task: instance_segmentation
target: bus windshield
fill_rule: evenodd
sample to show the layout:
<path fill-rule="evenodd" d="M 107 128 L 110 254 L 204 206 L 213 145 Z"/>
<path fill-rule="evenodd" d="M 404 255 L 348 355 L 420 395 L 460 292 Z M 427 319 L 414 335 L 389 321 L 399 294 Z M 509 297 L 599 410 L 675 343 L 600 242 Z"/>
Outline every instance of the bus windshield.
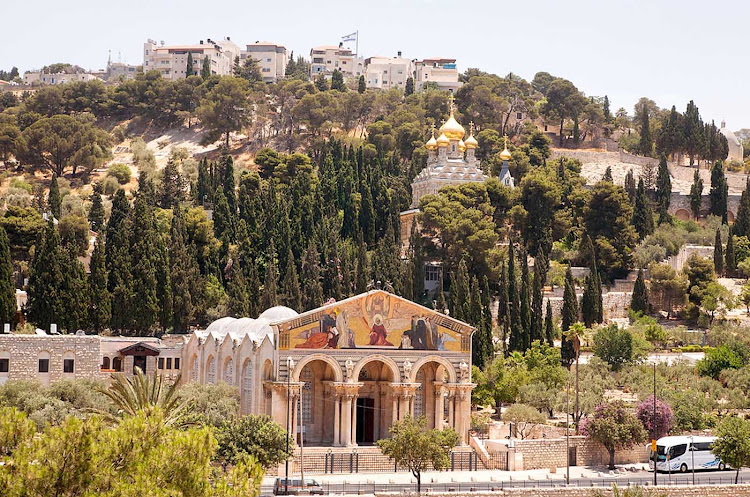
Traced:
<path fill-rule="evenodd" d="M 668 447 L 661 445 L 657 445 L 657 461 L 665 461 L 667 453 L 668 453 L 669 447 Z M 651 459 L 653 459 L 653 451 L 652 454 Z"/>

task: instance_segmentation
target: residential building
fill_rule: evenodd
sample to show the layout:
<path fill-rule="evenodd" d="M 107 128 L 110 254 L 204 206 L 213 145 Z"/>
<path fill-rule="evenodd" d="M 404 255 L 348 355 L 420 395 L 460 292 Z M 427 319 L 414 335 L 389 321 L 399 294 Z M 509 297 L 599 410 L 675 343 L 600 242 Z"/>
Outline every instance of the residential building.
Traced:
<path fill-rule="evenodd" d="M 142 66 L 138 65 L 122 63 L 123 62 L 110 62 L 107 63 L 107 68 L 103 76 L 108 81 L 117 81 L 123 79 L 134 79 L 136 74 L 140 71 Z"/>
<path fill-rule="evenodd" d="M 370 57 L 365 60 L 365 79 L 367 88 L 388 90 L 393 88 L 397 88 L 403 91 L 406 85 L 407 79 L 413 76 L 414 68 L 414 64 L 412 60 L 402 58 L 400 50 L 396 57 Z"/>
<path fill-rule="evenodd" d="M 210 39 L 201 40 L 195 45 L 175 45 L 169 46 L 159 45 L 153 40 L 148 40 L 144 45 L 144 59 L 143 68 L 144 72 L 158 70 L 165 79 L 181 79 L 186 77 L 188 54 L 192 54 L 193 66 L 193 75 L 200 75 L 205 58 L 208 58 L 212 74 L 221 75 L 231 75 L 235 58 L 240 56 L 241 49 L 227 37 L 218 43 Z"/>
<path fill-rule="evenodd" d="M 285 75 L 288 58 L 286 47 L 272 43 L 256 41 L 255 43 L 246 45 L 246 49 L 241 51 L 240 57 L 243 62 L 250 56 L 254 58 L 258 63 L 265 83 L 272 83 L 282 79 Z"/>
<path fill-rule="evenodd" d="M 459 81 L 456 63 L 456 59 L 442 58 L 430 58 L 415 62 L 415 82 L 417 90 L 421 90 L 429 83 L 435 83 L 440 90 L 450 90 L 454 92 L 463 85 Z"/>
<path fill-rule="evenodd" d="M 39 86 L 62 84 L 73 82 L 87 82 L 101 80 L 96 75 L 89 73 L 66 73 L 62 72 L 58 73 L 50 73 L 38 71 L 36 72 L 28 72 L 24 73 L 23 78 L 24 85 Z"/>
<path fill-rule="evenodd" d="M 331 74 L 337 69 L 342 72 L 345 78 L 357 78 L 364 73 L 365 69 L 364 59 L 353 53 L 350 49 L 343 47 L 343 43 L 338 46 L 320 46 L 312 48 L 310 53 L 311 63 L 311 77 L 313 78 L 322 73 L 330 78 Z"/>

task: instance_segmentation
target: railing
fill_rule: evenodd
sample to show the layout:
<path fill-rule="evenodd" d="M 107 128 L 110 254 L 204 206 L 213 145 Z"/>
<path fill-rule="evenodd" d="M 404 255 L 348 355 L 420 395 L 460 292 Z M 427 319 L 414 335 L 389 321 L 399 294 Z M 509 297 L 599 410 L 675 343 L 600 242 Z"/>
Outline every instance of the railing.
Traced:
<path fill-rule="evenodd" d="M 409 469 L 396 464 L 394 460 L 383 454 L 354 452 L 348 453 L 330 453 L 305 455 L 302 462 L 306 473 L 344 474 L 349 473 L 380 473 L 403 472 L 409 471 Z M 473 471 L 489 469 L 508 470 L 509 452 L 494 453 L 490 454 L 486 462 L 482 461 L 476 452 L 464 452 L 456 451 L 450 453 L 450 462 L 446 471 Z M 426 471 L 433 471 L 433 467 L 429 465 Z"/>

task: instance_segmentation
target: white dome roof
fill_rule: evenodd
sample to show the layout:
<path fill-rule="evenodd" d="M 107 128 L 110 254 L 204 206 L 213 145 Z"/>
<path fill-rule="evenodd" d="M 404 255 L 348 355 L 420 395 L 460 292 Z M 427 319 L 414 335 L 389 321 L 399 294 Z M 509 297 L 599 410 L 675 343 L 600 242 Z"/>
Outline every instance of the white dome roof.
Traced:
<path fill-rule="evenodd" d="M 729 128 L 723 127 L 721 129 L 720 127 L 720 132 L 724 135 L 729 143 L 733 145 L 738 146 L 740 145 L 740 143 L 734 132 L 732 132 Z"/>
<path fill-rule="evenodd" d="M 274 336 L 270 323 L 292 318 L 299 314 L 292 309 L 282 306 L 276 306 L 265 311 L 256 319 L 246 317 L 242 318 L 227 317 L 221 318 L 211 323 L 200 336 L 212 334 L 217 340 L 222 341 L 228 335 L 234 340 L 240 340 L 246 335 L 255 342 L 259 344 L 267 337 L 273 342 Z"/>
<path fill-rule="evenodd" d="M 260 314 L 259 319 L 265 318 L 272 322 L 283 320 L 291 318 L 298 316 L 298 313 L 292 309 L 284 306 L 276 306 L 266 310 Z"/>

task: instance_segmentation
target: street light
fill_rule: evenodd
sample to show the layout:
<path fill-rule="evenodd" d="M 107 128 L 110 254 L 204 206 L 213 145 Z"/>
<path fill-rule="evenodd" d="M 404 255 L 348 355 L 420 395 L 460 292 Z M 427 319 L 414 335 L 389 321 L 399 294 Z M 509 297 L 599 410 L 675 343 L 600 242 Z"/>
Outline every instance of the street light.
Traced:
<path fill-rule="evenodd" d="M 286 424 L 287 437 L 286 438 L 286 450 L 285 473 L 285 494 L 288 494 L 288 483 L 290 450 L 289 446 L 290 430 L 290 380 L 292 369 L 294 362 L 291 357 L 287 357 L 286 366 L 287 364 L 287 386 L 286 391 L 287 401 Z"/>
<path fill-rule="evenodd" d="M 569 434 L 570 402 L 569 396 L 570 384 L 569 378 L 567 382 L 566 393 L 566 402 L 567 406 L 566 411 L 566 485 L 569 485 L 570 481 L 570 457 Z"/>
<path fill-rule="evenodd" d="M 652 448 L 654 463 L 654 476 L 654 483 L 653 481 L 654 486 L 657 486 L 657 476 L 658 448 L 654 447 L 656 439 L 656 361 L 656 356 L 653 362 L 653 407 L 652 430 Z"/>
<path fill-rule="evenodd" d="M 694 454 L 695 452 L 694 437 L 692 434 L 690 437 L 691 442 L 690 445 L 691 454 L 692 476 L 692 484 L 695 485 L 695 471 Z"/>

